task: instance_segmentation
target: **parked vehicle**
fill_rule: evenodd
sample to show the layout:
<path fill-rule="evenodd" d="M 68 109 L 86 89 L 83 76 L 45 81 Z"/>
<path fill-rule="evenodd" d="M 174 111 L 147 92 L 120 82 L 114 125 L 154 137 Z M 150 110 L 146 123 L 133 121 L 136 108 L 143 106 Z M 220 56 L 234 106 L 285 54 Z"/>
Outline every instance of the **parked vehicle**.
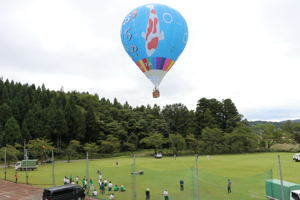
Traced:
<path fill-rule="evenodd" d="M 266 180 L 266 185 L 265 183 L 266 189 L 266 195 L 268 199 L 275 200 L 280 200 L 282 199 L 281 194 L 281 181 L 277 179 L 268 179 L 270 180 Z M 300 200 L 300 185 L 298 184 L 293 183 L 285 181 L 283 181 L 283 191 L 284 199 L 287 200 Z"/>
<path fill-rule="evenodd" d="M 162 156 L 163 158 L 162 153 L 157 153 L 153 156 L 156 158 L 162 158 Z"/>
<path fill-rule="evenodd" d="M 85 195 L 84 190 L 80 185 L 71 184 L 67 184 L 65 185 L 47 188 L 44 189 L 43 194 L 43 200 L 83 200 L 85 199 Z"/>
<path fill-rule="evenodd" d="M 37 168 L 38 166 L 38 160 L 34 159 L 35 160 L 26 160 L 18 161 L 15 165 L 15 170 L 21 170 L 19 171 L 26 170 L 33 170 Z"/>
<path fill-rule="evenodd" d="M 300 162 L 300 153 L 297 153 L 293 155 L 293 160 L 297 162 Z"/>
<path fill-rule="evenodd" d="M 43 163 L 52 163 L 53 162 L 52 159 L 47 159 L 43 161 L 41 162 Z"/>

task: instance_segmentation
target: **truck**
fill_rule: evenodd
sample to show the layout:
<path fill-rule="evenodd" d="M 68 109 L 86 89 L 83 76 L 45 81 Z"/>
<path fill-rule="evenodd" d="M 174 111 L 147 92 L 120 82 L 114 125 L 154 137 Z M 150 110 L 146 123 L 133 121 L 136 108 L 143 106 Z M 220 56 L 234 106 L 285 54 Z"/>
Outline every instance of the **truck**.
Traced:
<path fill-rule="evenodd" d="M 38 166 L 38 160 L 34 159 L 32 160 L 26 160 L 18 161 L 15 165 L 15 169 L 16 171 L 21 170 L 19 171 L 26 170 L 33 170 L 37 168 Z"/>
<path fill-rule="evenodd" d="M 270 180 L 266 180 L 265 184 L 266 188 L 266 195 L 268 199 L 275 200 L 283 200 L 281 194 L 281 181 L 277 179 L 268 179 Z M 300 200 L 300 186 L 299 184 L 291 183 L 292 182 L 283 181 L 283 192 L 284 200 Z"/>
<path fill-rule="evenodd" d="M 293 155 L 293 159 L 295 162 L 299 162 L 300 160 L 300 153 L 297 153 Z"/>

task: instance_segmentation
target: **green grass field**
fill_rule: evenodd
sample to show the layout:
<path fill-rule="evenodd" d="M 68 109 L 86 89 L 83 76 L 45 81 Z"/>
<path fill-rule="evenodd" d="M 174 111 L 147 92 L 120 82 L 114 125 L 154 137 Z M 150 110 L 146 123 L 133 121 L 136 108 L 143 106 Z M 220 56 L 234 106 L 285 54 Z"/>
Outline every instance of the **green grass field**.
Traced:
<path fill-rule="evenodd" d="M 279 173 L 277 155 L 279 154 L 281 158 L 283 173 L 283 179 L 300 184 L 300 164 L 292 161 L 292 153 L 257 153 L 253 154 L 223 155 L 210 156 L 209 160 L 206 156 L 199 156 L 199 170 L 200 200 L 246 200 L 265 199 L 264 194 L 264 181 L 269 178 L 272 178 L 271 169 L 273 170 L 273 178 L 279 178 Z M 173 157 L 165 157 L 161 159 L 155 159 L 151 157 L 137 157 L 136 162 L 136 170 L 143 170 L 145 175 L 136 175 L 137 200 L 145 198 L 145 189 L 150 187 L 151 193 L 151 199 L 163 199 L 162 193 L 164 189 L 168 189 L 171 200 L 196 199 L 197 191 L 195 164 L 195 157 L 190 156 L 184 157 L 177 157 L 176 161 Z M 123 184 L 127 190 L 126 192 L 115 192 L 115 196 L 117 200 L 132 200 L 133 178 L 131 174 L 133 167 L 133 159 L 129 157 L 120 157 L 116 158 L 112 158 L 89 161 L 90 177 L 92 177 L 99 191 L 97 169 L 103 173 L 103 177 L 115 184 L 119 185 Z M 55 163 L 55 181 L 56 185 L 62 185 L 64 176 L 80 176 L 80 185 L 82 177 L 86 175 L 87 170 L 86 165 L 86 161 L 74 161 L 70 163 L 62 162 Z M 28 172 L 29 180 L 29 184 L 36 184 L 45 187 L 51 186 L 52 180 L 52 164 L 47 164 L 39 167 L 36 171 Z M 232 182 L 232 193 L 227 195 L 227 180 L 229 177 Z M 7 179 L 14 180 L 14 169 L 8 169 L 7 174 Z M 185 191 L 179 191 L 179 179 L 185 180 Z M 19 181 L 25 183 L 25 172 L 17 172 L 20 176 Z M 105 195 L 98 197 L 108 199 L 108 193 Z M 115 165 L 118 160 L 119 166 Z M 1 178 L 5 177 L 3 172 Z"/>

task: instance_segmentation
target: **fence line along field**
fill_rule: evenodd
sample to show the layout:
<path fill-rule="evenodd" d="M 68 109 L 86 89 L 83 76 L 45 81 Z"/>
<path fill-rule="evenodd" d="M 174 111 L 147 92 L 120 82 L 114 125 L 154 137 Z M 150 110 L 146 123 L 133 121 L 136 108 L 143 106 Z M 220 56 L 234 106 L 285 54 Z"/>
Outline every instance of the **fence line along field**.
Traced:
<path fill-rule="evenodd" d="M 168 189 L 170 200 L 197 199 L 199 194 L 201 200 L 220 199 L 238 200 L 241 199 L 246 200 L 265 199 L 265 180 L 273 178 L 279 178 L 279 173 L 277 155 L 279 154 L 281 158 L 283 173 L 283 179 L 291 182 L 300 183 L 300 163 L 292 161 L 292 153 L 255 153 L 253 154 L 221 155 L 199 156 L 198 163 L 198 176 L 199 180 L 197 183 L 197 174 L 195 170 L 196 162 L 194 156 L 174 157 L 164 157 L 160 159 L 156 159 L 152 157 L 137 157 L 135 167 L 137 172 L 144 172 L 136 174 L 135 179 L 132 174 L 134 166 L 132 157 L 120 157 L 86 161 L 86 160 L 71 161 L 70 163 L 59 161 L 55 163 L 54 172 L 54 178 L 52 175 L 52 164 L 47 164 L 40 166 L 34 171 L 17 171 L 19 177 L 18 182 L 26 183 L 26 172 L 28 175 L 28 183 L 43 187 L 51 187 L 54 179 L 56 185 L 62 185 L 65 176 L 74 178 L 79 176 L 79 184 L 82 185 L 82 178 L 88 176 L 93 179 L 94 186 L 98 191 L 97 198 L 108 199 L 109 192 L 106 190 L 105 194 L 101 195 L 99 191 L 98 178 L 99 177 L 97 172 L 101 171 L 103 180 L 111 181 L 113 185 L 124 185 L 127 192 L 122 192 L 118 191 L 114 192 L 116 199 L 129 200 L 134 199 L 136 194 L 136 199 L 144 199 L 146 187 L 150 189 L 151 199 L 163 199 L 163 190 Z M 15 181 L 15 170 L 9 167 L 6 171 L 6 178 L 11 181 Z M 227 182 L 229 178 L 232 183 L 231 189 L 233 193 L 227 194 Z M 179 180 L 184 180 L 184 191 L 180 190 Z M 4 179 L 4 169 L 2 169 L 3 174 L 0 178 Z"/>

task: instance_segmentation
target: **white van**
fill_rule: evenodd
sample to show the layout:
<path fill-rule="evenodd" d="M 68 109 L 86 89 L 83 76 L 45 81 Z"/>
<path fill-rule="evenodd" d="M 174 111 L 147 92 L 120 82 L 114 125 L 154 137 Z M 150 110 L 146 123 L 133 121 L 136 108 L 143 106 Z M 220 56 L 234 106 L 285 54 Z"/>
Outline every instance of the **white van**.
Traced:
<path fill-rule="evenodd" d="M 300 153 L 297 153 L 293 155 L 293 159 L 295 162 L 299 162 L 300 160 Z"/>

